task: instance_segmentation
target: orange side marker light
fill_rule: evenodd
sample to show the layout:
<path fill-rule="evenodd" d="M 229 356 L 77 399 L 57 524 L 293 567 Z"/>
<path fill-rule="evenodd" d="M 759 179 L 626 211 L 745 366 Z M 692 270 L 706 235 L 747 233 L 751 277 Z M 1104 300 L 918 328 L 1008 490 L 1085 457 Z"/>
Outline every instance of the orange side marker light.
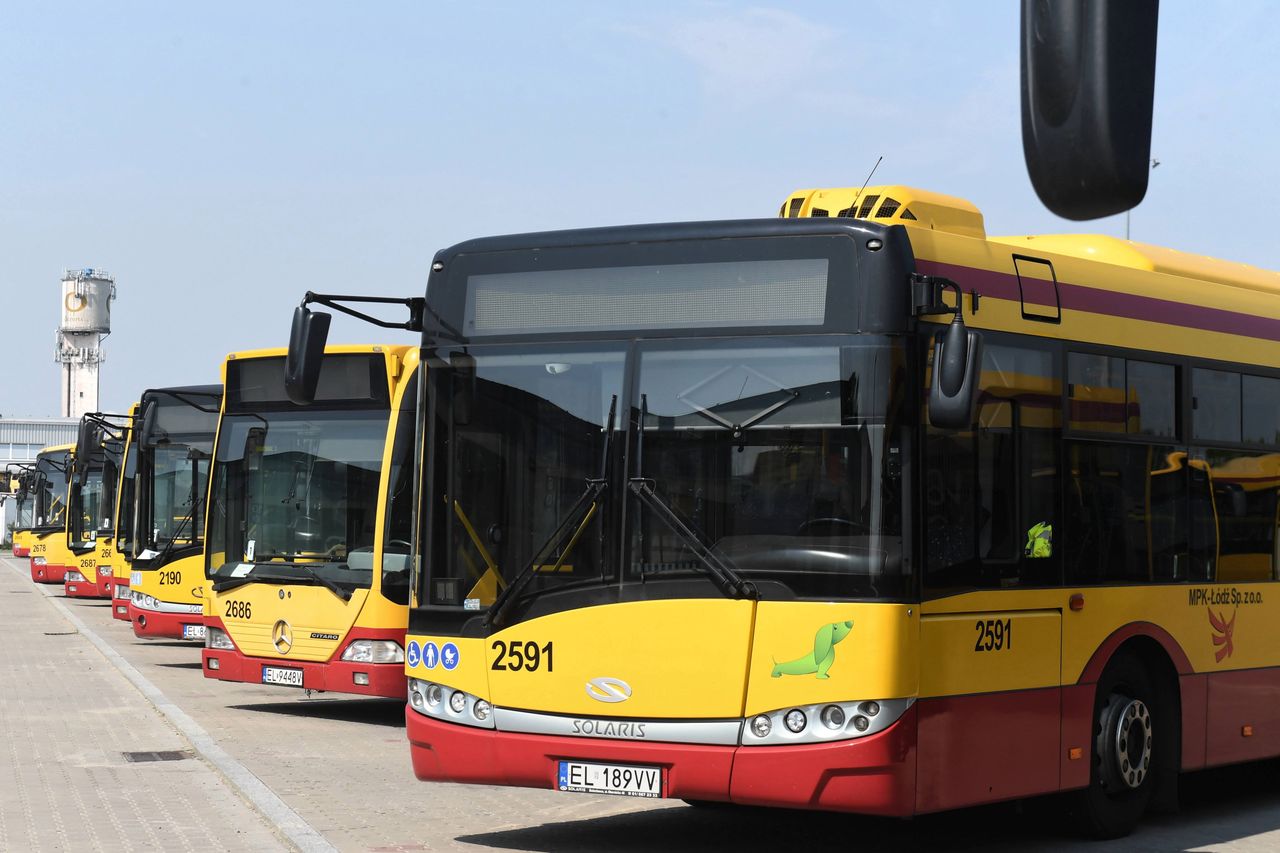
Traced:
<path fill-rule="evenodd" d="M 1083 749 L 1079 747 L 1073 747 L 1068 749 L 1068 756 L 1069 760 L 1080 760 L 1083 756 Z"/>
<path fill-rule="evenodd" d="M 1250 725 L 1243 725 L 1241 731 L 1241 735 L 1244 737 L 1251 737 L 1253 734 L 1253 727 Z"/>
<path fill-rule="evenodd" d="M 1069 608 L 1073 611 L 1081 611 L 1084 607 L 1084 596 L 1080 593 L 1073 593 L 1069 599 Z"/>

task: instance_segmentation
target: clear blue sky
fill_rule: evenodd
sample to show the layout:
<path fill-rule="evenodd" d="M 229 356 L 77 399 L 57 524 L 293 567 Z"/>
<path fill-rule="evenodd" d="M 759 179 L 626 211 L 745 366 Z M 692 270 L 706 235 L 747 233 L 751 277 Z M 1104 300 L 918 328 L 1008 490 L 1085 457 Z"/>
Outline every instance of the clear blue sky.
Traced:
<path fill-rule="evenodd" d="M 55 415 L 58 377 L 52 358 L 63 268 L 99 265 L 115 273 L 120 288 L 102 381 L 104 408 L 121 410 L 147 386 L 215 381 L 225 352 L 285 343 L 290 312 L 305 290 L 421 295 L 433 252 L 460 239 L 502 232 L 649 221 L 771 215 L 795 187 L 860 184 L 879 155 L 886 157 L 875 181 L 907 183 L 969 198 L 984 211 L 989 233 L 1103 232 L 1123 236 L 1123 217 L 1080 224 L 1058 219 L 1040 207 L 1026 176 L 1018 130 L 1017 2 L 603 3 L 221 3 L 7 4 L 0 16 L 0 301 L 5 331 L 0 414 Z M 1165 1 L 1161 9 L 1153 154 L 1161 160 L 1145 202 L 1133 213 L 1133 238 L 1280 270 L 1276 212 L 1280 19 L 1266 3 Z M 413 340 L 339 318 L 334 341 Z"/>

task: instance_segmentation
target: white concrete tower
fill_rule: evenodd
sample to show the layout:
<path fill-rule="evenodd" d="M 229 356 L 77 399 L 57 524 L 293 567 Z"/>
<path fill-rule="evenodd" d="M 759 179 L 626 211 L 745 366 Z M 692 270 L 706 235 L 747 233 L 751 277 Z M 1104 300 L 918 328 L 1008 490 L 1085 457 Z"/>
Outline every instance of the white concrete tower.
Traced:
<path fill-rule="evenodd" d="M 110 332 L 110 304 L 116 297 L 115 279 L 102 269 L 87 268 L 65 271 L 61 284 L 61 321 L 56 334 L 56 360 L 62 367 L 60 416 L 77 418 L 99 409 L 99 365 L 105 359 L 100 343 Z"/>

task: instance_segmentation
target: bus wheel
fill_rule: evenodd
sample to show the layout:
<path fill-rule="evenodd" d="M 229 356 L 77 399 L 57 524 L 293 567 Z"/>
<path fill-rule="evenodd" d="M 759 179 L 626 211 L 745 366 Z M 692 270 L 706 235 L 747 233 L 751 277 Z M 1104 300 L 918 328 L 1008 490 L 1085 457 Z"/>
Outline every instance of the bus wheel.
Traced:
<path fill-rule="evenodd" d="M 1150 800 L 1160 762 L 1167 759 L 1156 751 L 1156 746 L 1168 740 L 1156 737 L 1157 725 L 1169 725 L 1172 721 L 1162 721 L 1150 677 L 1136 657 L 1125 655 L 1114 660 L 1104 673 L 1096 692 L 1094 718 L 1094 753 L 1089 787 L 1077 793 L 1074 813 L 1080 829 L 1094 838 L 1118 838 L 1129 834 L 1139 822 Z"/>

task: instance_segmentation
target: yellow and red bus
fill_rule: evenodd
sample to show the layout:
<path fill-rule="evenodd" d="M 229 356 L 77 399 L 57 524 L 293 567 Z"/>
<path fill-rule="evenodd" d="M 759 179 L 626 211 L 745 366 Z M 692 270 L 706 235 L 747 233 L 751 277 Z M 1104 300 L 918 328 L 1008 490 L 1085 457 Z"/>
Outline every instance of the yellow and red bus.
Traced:
<path fill-rule="evenodd" d="M 221 386 L 203 385 L 152 389 L 141 394 L 137 419 L 130 566 L 128 616 L 136 637 L 203 640 L 204 538 L 205 505 L 211 456 L 221 402 Z"/>
<path fill-rule="evenodd" d="M 1128 833 L 1151 802 L 1173 803 L 1180 772 L 1280 754 L 1277 491 L 1269 472 L 1280 438 L 1280 275 L 1103 236 L 988 237 L 978 208 L 958 198 L 898 186 L 796 192 L 776 219 L 625 227 L 476 239 L 436 254 L 423 309 L 421 487 L 405 670 L 410 679 L 407 725 L 415 774 L 423 779 L 906 816 L 989 802 L 1069 791 L 1076 826 L 1099 837 Z M 325 330 L 304 305 L 295 316 L 292 356 L 303 364 Z"/>
<path fill-rule="evenodd" d="M 403 643 L 407 618 L 409 551 L 412 532 L 412 482 L 418 349 L 402 346 L 335 346 L 322 353 L 318 392 L 310 405 L 298 406 L 285 393 L 285 351 L 269 350 L 233 354 L 224 364 L 225 397 L 211 479 L 207 542 L 206 646 L 203 657 L 206 678 L 375 696 L 403 697 L 405 686 Z"/>
<path fill-rule="evenodd" d="M 67 546 L 73 560 L 64 577 L 64 593 L 68 597 L 113 599 L 113 564 L 118 561 L 115 547 L 117 495 L 119 476 L 130 420 L 127 415 L 92 413 L 82 417 L 77 443 L 72 455 L 72 474 L 68 487 Z"/>
<path fill-rule="evenodd" d="M 34 519 L 34 495 L 37 478 L 34 464 L 10 464 L 7 468 L 7 473 L 13 485 L 13 493 L 16 506 L 15 519 L 12 535 L 12 555 L 18 558 L 29 558 L 31 543 L 31 529 Z"/>
<path fill-rule="evenodd" d="M 133 523 L 136 501 L 137 457 L 138 447 L 135 428 L 140 414 L 140 404 L 136 403 L 130 407 L 129 414 L 130 429 L 125 432 L 124 447 L 120 468 L 114 521 L 116 558 L 112 563 L 112 617 L 117 620 L 129 622 L 130 583 L 132 564 L 132 545 L 135 532 Z"/>
<path fill-rule="evenodd" d="M 73 559 L 66 543 L 66 512 L 72 445 L 59 445 L 45 448 L 37 454 L 33 525 L 30 530 L 30 568 L 32 580 L 38 583 L 62 584 Z"/>

